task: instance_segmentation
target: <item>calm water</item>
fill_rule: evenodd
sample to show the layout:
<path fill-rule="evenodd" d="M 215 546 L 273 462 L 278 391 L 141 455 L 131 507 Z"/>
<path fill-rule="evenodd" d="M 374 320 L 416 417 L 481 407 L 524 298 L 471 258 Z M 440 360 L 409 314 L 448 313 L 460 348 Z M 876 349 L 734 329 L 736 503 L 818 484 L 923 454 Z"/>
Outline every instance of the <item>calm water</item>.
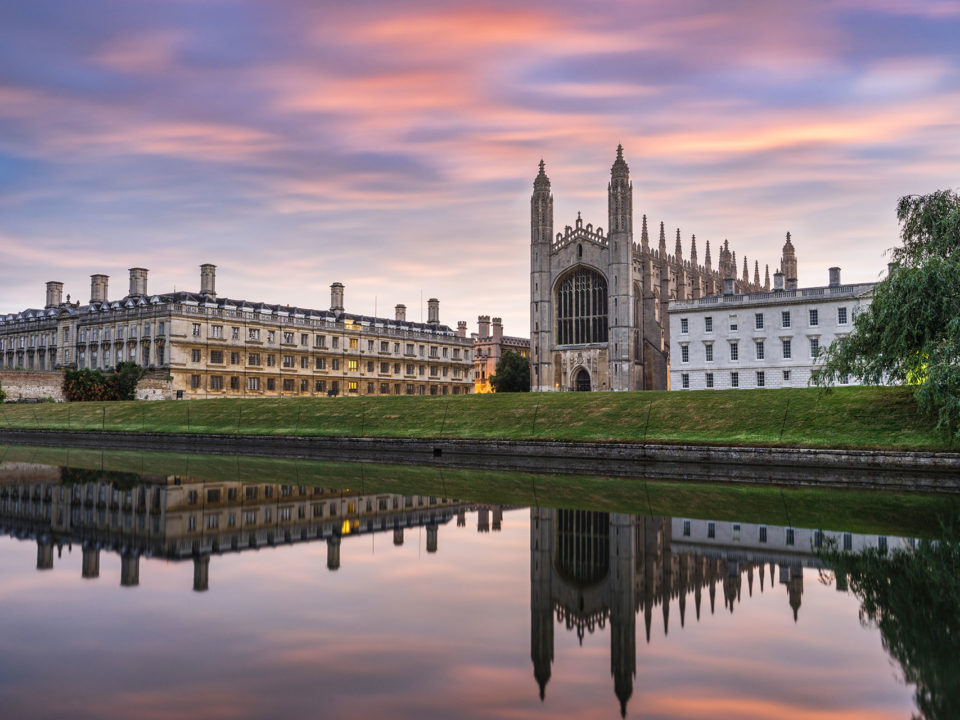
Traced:
<path fill-rule="evenodd" d="M 210 482 L 181 477 L 110 475 L 31 464 L 0 464 L 0 715 L 12 718 L 283 718 L 318 717 L 477 718 L 586 717 L 703 718 L 909 718 L 917 713 L 917 678 L 905 681 L 903 667 L 847 577 L 824 568 L 813 547 L 824 541 L 850 550 L 885 547 L 890 555 L 919 544 L 907 538 L 711 520 L 709 507 L 690 508 L 688 517 L 658 517 L 579 510 L 482 505 L 438 497 L 323 489 L 271 483 Z M 948 708 L 955 677 L 931 681 Z"/>

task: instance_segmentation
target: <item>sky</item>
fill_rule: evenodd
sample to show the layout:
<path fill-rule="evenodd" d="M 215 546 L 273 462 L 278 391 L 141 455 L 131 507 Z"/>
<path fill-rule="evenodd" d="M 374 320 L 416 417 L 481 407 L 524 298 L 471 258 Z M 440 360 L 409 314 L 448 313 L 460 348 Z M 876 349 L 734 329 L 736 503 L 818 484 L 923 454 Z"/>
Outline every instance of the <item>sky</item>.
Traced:
<path fill-rule="evenodd" d="M 312 0 L 84 0 L 14 0 L 0 4 L 0 313 L 43 306 L 45 280 L 60 280 L 74 300 L 88 301 L 91 273 L 110 274 L 110 299 L 126 295 L 128 267 L 150 268 L 149 291 L 199 290 L 199 263 L 215 263 L 220 296 L 328 308 L 331 282 L 344 282 L 346 311 L 391 316 L 394 304 L 406 303 L 410 320 L 420 320 L 427 297 L 439 297 L 441 323 L 467 320 L 473 332 L 479 313 L 503 317 L 506 334 L 529 335 L 529 196 L 541 157 L 553 183 L 556 232 L 577 218 L 606 227 L 606 183 L 619 142 L 630 166 L 636 227 L 645 212 L 652 227 L 664 220 L 671 250 L 679 227 L 686 256 L 694 233 L 702 259 L 704 243 L 729 240 L 738 257 L 776 269 L 787 230 L 797 250 L 800 286 L 826 284 L 828 266 L 841 266 L 844 282 L 878 280 L 898 237 L 895 204 L 900 196 L 960 186 L 960 2 L 949 0 L 670 1 L 485 3 L 418 0 L 347 3 Z"/>

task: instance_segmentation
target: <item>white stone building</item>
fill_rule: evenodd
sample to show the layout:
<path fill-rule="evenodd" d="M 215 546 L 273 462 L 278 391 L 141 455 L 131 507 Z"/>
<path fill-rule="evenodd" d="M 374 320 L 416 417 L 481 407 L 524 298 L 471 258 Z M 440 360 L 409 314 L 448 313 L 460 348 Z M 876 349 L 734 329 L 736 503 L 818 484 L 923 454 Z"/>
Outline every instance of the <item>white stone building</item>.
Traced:
<path fill-rule="evenodd" d="M 797 288 L 794 281 L 784 288 L 783 275 L 779 270 L 774 277 L 774 290 L 736 294 L 731 287 L 725 295 L 670 302 L 669 309 L 671 347 L 670 390 L 703 389 L 806 387 L 821 351 L 851 331 L 854 317 L 869 305 L 875 283 L 841 285 L 839 268 L 831 268 L 828 286 Z"/>

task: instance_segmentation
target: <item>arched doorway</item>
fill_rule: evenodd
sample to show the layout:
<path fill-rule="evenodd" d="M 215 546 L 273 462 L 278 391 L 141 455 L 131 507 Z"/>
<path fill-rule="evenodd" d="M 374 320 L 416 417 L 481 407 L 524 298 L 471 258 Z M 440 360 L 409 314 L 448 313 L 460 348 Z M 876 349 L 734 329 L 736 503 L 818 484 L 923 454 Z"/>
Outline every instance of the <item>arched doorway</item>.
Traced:
<path fill-rule="evenodd" d="M 581 368 L 577 374 L 575 380 L 575 391 L 584 391 L 589 392 L 591 389 L 591 383 L 589 374 L 585 369 Z"/>

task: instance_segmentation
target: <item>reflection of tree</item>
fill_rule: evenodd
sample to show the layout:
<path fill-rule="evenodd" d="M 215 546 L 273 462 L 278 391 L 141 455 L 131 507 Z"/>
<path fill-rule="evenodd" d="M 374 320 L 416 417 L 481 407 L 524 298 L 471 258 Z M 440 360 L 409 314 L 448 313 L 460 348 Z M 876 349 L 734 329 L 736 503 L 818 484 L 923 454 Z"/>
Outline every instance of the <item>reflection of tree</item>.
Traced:
<path fill-rule="evenodd" d="M 61 481 L 62 485 L 83 485 L 102 481 L 111 483 L 114 488 L 121 491 L 131 490 L 144 482 L 141 476 L 134 473 L 114 471 L 94 470 L 66 467 L 60 467 Z"/>
<path fill-rule="evenodd" d="M 939 542 L 922 541 L 915 550 L 896 550 L 887 554 L 873 547 L 855 555 L 829 551 L 823 558 L 836 573 L 838 583 L 847 582 L 850 590 L 861 600 L 861 622 L 873 624 L 880 629 L 884 648 L 902 667 L 906 681 L 916 686 L 915 700 L 919 713 L 916 717 L 926 720 L 944 720 L 955 717 L 960 704 L 960 527 L 956 524 Z"/>

